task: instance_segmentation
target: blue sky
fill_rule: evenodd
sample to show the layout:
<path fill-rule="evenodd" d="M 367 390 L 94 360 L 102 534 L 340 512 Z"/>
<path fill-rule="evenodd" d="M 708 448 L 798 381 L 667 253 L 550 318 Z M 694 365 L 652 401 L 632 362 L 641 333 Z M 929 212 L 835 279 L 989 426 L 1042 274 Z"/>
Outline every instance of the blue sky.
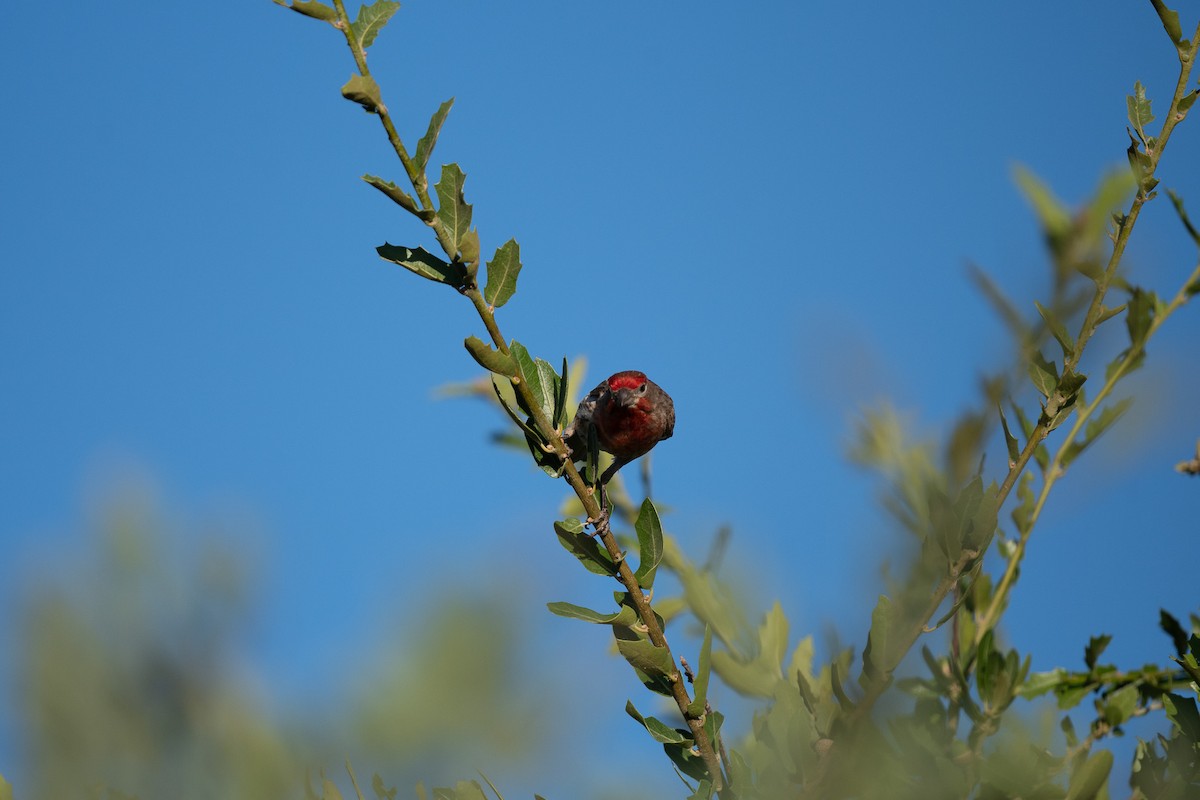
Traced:
<path fill-rule="evenodd" d="M 460 163 L 486 252 L 516 236 L 524 264 L 517 295 L 499 314 L 504 331 L 547 360 L 587 355 L 590 383 L 617 369 L 641 368 L 674 395 L 679 415 L 675 437 L 655 450 L 655 495 L 673 508 L 666 525 L 698 557 L 720 523 L 734 526 L 732 568 L 753 575 L 758 604 L 781 600 L 797 634 L 834 628 L 861 646 L 889 531 L 870 501 L 878 487 L 843 457 L 857 413 L 888 397 L 926 434 L 975 400 L 977 377 L 1006 356 L 1006 335 L 968 280 L 966 263 L 979 263 L 1030 310 L 1048 276 L 1034 219 L 1011 180 L 1014 164 L 1026 164 L 1074 204 L 1125 159 L 1125 96 L 1140 79 L 1161 113 L 1176 78 L 1175 58 L 1149 3 L 1095 2 L 976 4 L 497 3 L 410 0 L 371 49 L 370 65 L 410 148 L 441 101 L 457 98 L 432 161 Z M 346 681 L 348 652 L 376 641 L 389 614 L 441 582 L 498 563 L 543 581 L 515 612 L 568 648 L 564 670 L 605 657 L 604 632 L 549 617 L 542 603 L 599 596 L 549 535 L 564 489 L 485 439 L 501 420 L 484 404 L 437 398 L 435 387 L 478 376 L 461 339 L 484 333 L 468 303 L 375 257 L 381 242 L 434 247 L 425 230 L 358 179 L 364 173 L 401 177 L 377 122 L 337 94 L 354 66 L 335 31 L 262 0 L 217 14 L 212 4 L 53 4 L 0 31 L 4 105 L 0 296 L 0 479 L 5 489 L 0 511 L 0 641 L 13 637 L 12 607 L 26 585 L 87 544 L 82 532 L 106 499 L 128 482 L 148 485 L 175 518 L 250 521 L 264 611 L 252 653 L 281 705 Z M 1089 634 L 1115 634 L 1108 657 L 1131 666 L 1167 657 L 1157 610 L 1194 611 L 1200 485 L 1171 471 L 1200 438 L 1199 309 L 1188 307 L 1153 341 L 1134 413 L 1074 468 L 1055 493 L 1032 544 L 1007 624 L 1038 669 L 1079 664 Z M 1127 260 L 1133 280 L 1172 295 L 1197 258 L 1164 197 L 1143 214 Z M 1200 217 L 1200 134 L 1190 119 L 1171 142 L 1160 176 Z M 633 687 L 621 663 L 610 663 L 615 719 Z M 0 772 L 13 760 L 15 721 L 0 711 Z M 0 655 L 0 678 L 11 680 L 11 655 Z"/>

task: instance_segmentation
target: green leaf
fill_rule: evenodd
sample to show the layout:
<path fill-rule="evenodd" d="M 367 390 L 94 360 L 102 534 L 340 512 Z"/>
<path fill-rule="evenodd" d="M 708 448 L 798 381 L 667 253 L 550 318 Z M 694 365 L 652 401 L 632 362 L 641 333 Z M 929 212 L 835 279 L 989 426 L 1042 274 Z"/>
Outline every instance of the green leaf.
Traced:
<path fill-rule="evenodd" d="M 1035 387 L 1043 396 L 1048 398 L 1057 386 L 1058 382 L 1057 366 L 1054 362 L 1046 360 L 1040 351 L 1034 350 L 1028 367 L 1029 375 Z"/>
<path fill-rule="evenodd" d="M 556 429 L 561 430 L 567 421 L 566 416 L 568 409 L 568 403 L 570 380 L 570 374 L 567 360 L 564 356 L 562 370 L 557 383 L 558 389 L 555 398 L 554 412 L 551 421 Z"/>
<path fill-rule="evenodd" d="M 616 642 L 618 650 L 625 659 L 636 669 L 653 681 L 672 675 L 677 671 L 669 650 L 664 647 L 657 646 L 648 640 L 638 638 L 630 639 L 617 638 Z"/>
<path fill-rule="evenodd" d="M 413 159 L 414 171 L 419 174 L 423 175 L 433 151 L 443 125 L 456 98 L 451 99 L 442 103 L 438 110 L 431 117 L 426 134 L 418 141 Z"/>
<path fill-rule="evenodd" d="M 493 308 L 500 308 L 515 294 L 517 278 L 522 266 L 519 257 L 519 246 L 515 239 L 511 239 L 496 251 L 494 259 L 487 263 L 487 284 L 484 291 L 484 300 Z"/>
<path fill-rule="evenodd" d="M 11 785 L 6 781 L 2 775 L 0 775 L 0 800 L 13 800 L 13 793 Z"/>
<path fill-rule="evenodd" d="M 420 247 L 413 249 L 387 243 L 376 248 L 378 255 L 385 260 L 402 266 L 420 276 L 439 283 L 444 283 L 459 290 L 465 283 L 467 275 L 465 266 L 459 262 L 447 263 Z"/>
<path fill-rule="evenodd" d="M 862 684 L 887 676 L 895 665 L 890 665 L 890 651 L 892 630 L 896 621 L 898 611 L 886 595 L 881 595 L 872 614 L 872 621 L 867 644 L 862 654 L 863 665 Z"/>
<path fill-rule="evenodd" d="M 275 3 L 307 16 L 326 22 L 333 23 L 337 21 L 337 13 L 335 9 L 314 0 L 294 0 L 289 6 L 285 0 L 274 0 Z"/>
<path fill-rule="evenodd" d="M 1015 171 L 1015 180 L 1034 210 L 1043 227 L 1050 236 L 1057 237 L 1065 235 L 1071 228 L 1071 216 L 1067 208 L 1038 177 L 1025 167 L 1018 165 Z"/>
<path fill-rule="evenodd" d="M 520 379 L 527 384 L 539 408 L 549 416 L 553 409 L 554 393 L 554 387 L 545 385 L 542 380 L 542 373 L 537 362 L 522 344 L 514 340 L 510 344 L 510 352 L 518 364 Z M 531 417 L 534 411 L 528 406 L 524 397 L 518 392 L 516 396 L 520 408 Z"/>
<path fill-rule="evenodd" d="M 1143 346 L 1147 338 L 1159 305 L 1157 295 L 1152 291 L 1143 290 L 1134 286 L 1131 291 L 1131 296 L 1127 305 L 1126 324 L 1132 346 L 1137 347 Z"/>
<path fill-rule="evenodd" d="M 1144 144 L 1148 138 L 1145 132 L 1145 126 L 1151 123 L 1155 119 L 1151 110 L 1151 101 L 1146 96 L 1145 87 L 1137 80 L 1134 89 L 1134 94 L 1127 97 L 1127 108 L 1128 118 L 1132 126 L 1138 133 Z"/>
<path fill-rule="evenodd" d="M 1114 726 L 1118 726 L 1129 720 L 1136 708 L 1139 695 L 1137 684 L 1128 684 L 1109 694 L 1104 702 L 1103 713 L 1105 721 Z"/>
<path fill-rule="evenodd" d="M 1099 657 L 1111 642 L 1112 636 L 1105 634 L 1096 637 L 1091 637 L 1085 651 L 1085 663 L 1090 673 L 1093 670 Z"/>
<path fill-rule="evenodd" d="M 1065 358 L 1069 359 L 1075 353 L 1075 343 L 1066 328 L 1053 312 L 1046 308 L 1041 304 L 1035 301 L 1035 305 L 1039 313 L 1045 321 L 1051 332 L 1060 345 Z"/>
<path fill-rule="evenodd" d="M 375 175 L 364 174 L 361 179 L 380 191 L 406 210 L 415 215 L 424 219 L 431 216 L 430 212 L 424 212 L 418 207 L 413 198 L 393 182 L 383 180 Z"/>
<path fill-rule="evenodd" d="M 1028 699 L 1036 697 L 1055 689 L 1066 680 L 1067 672 L 1062 667 L 1051 671 L 1031 674 L 1021 685 L 1018 690 L 1019 695 Z"/>
<path fill-rule="evenodd" d="M 439 199 L 438 216 L 456 248 L 467 234 L 471 223 L 473 207 L 465 202 L 464 193 L 465 175 L 457 165 L 452 163 L 443 166 L 440 180 L 434 186 Z"/>
<path fill-rule="evenodd" d="M 478 270 L 480 253 L 480 244 L 479 235 L 477 229 L 470 229 L 459 244 L 459 249 L 463 262 L 466 266 L 468 274 L 473 283 Z"/>
<path fill-rule="evenodd" d="M 1169 37 L 1177 46 L 1180 45 L 1182 37 L 1182 30 L 1177 12 L 1168 8 L 1162 0 L 1151 0 L 1154 7 L 1160 18 L 1166 32 Z"/>
<path fill-rule="evenodd" d="M 386 24 L 390 18 L 400 7 L 400 3 L 393 0 L 378 0 L 370 5 L 362 5 L 356 20 L 350 25 L 350 32 L 360 50 L 364 51 L 372 45 L 379 32 Z"/>
<path fill-rule="evenodd" d="M 645 498 L 642 504 L 635 525 L 639 546 L 640 561 L 635 575 L 641 587 L 647 590 L 652 588 L 657 570 L 663 556 L 663 531 L 658 513 L 650 498 Z"/>
<path fill-rule="evenodd" d="M 1101 792 L 1105 788 L 1113 762 L 1113 756 L 1110 750 L 1096 750 L 1072 774 L 1065 800 L 1093 800 L 1101 796 Z"/>
<path fill-rule="evenodd" d="M 381 91 L 378 85 L 372 77 L 354 74 L 341 89 L 341 93 L 345 98 L 361 105 L 368 113 L 374 113 L 383 106 L 381 98 Z"/>
<path fill-rule="evenodd" d="M 481 340 L 474 336 L 469 336 L 464 343 L 467 350 L 479 365 L 491 372 L 511 378 L 519 373 L 516 361 L 512 356 L 493 349 Z"/>
<path fill-rule="evenodd" d="M 561 601 L 548 603 L 547 607 L 551 613 L 561 617 L 576 619 L 596 624 L 616 624 L 629 626 L 637 623 L 636 611 L 628 606 L 624 606 L 617 612 L 606 614 L 584 607 Z"/>
<path fill-rule="evenodd" d="M 693 684 L 694 698 L 688 708 L 688 713 L 694 717 L 698 717 L 706 712 L 707 694 L 711 671 L 711 660 L 712 632 L 711 627 L 706 625 L 699 657 L 699 661 Z"/>
<path fill-rule="evenodd" d="M 1168 692 L 1162 696 L 1163 706 L 1167 716 L 1185 737 L 1190 740 L 1194 748 L 1200 741 L 1200 716 L 1195 699 L 1191 697 L 1183 696 Z"/>
<path fill-rule="evenodd" d="M 531 450 L 540 451 L 540 447 L 534 445 L 541 442 L 540 435 L 528 422 L 522 420 L 512 409 L 506 400 L 500 384 L 493 374 L 492 383 L 495 394 L 501 406 L 512 420 L 524 433 Z M 520 395 L 515 395 L 516 399 L 520 401 Z M 535 460 L 538 456 L 538 452 L 534 452 Z"/>
<path fill-rule="evenodd" d="M 1177 619 L 1164 609 L 1160 609 L 1160 628 L 1171 637 L 1177 655 L 1182 656 L 1189 652 L 1189 636 Z"/>
<path fill-rule="evenodd" d="M 778 600 L 766 614 L 759 630 L 759 645 L 760 659 L 766 662 L 770 667 L 775 678 L 782 678 L 782 662 L 787 652 L 788 632 L 788 620 Z"/>
<path fill-rule="evenodd" d="M 1200 233 L 1191 221 L 1185 210 L 1182 198 L 1173 191 L 1168 189 L 1167 193 L 1176 211 L 1189 235 L 1192 239 L 1194 243 L 1200 246 Z M 1187 96 L 1194 100 L 1200 90 L 1196 91 Z"/>
<path fill-rule="evenodd" d="M 643 717 L 634 706 L 631 701 L 627 701 L 625 709 L 626 713 L 642 725 L 656 741 L 665 744 L 690 744 L 691 738 L 683 733 L 670 727 L 653 717 Z"/>
<path fill-rule="evenodd" d="M 585 532 L 583 524 L 577 518 L 569 518 L 554 523 L 554 528 L 560 543 L 564 548 L 578 559 L 587 570 L 595 574 L 615 576 L 618 570 L 607 550 L 599 545 L 593 537 Z"/>
<path fill-rule="evenodd" d="M 1010 466 L 1014 464 L 1018 459 L 1020 455 L 1020 445 L 1018 440 L 1011 432 L 1001 404 L 998 404 L 998 409 L 1009 457 Z"/>

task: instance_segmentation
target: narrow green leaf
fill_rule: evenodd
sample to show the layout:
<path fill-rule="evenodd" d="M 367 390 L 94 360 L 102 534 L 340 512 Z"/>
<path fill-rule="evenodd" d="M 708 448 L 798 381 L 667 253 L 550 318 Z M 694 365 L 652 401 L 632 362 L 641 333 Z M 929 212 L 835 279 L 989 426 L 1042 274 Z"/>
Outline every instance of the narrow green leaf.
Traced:
<path fill-rule="evenodd" d="M 284 0 L 274 0 L 275 3 L 312 18 L 331 23 L 337 22 L 337 13 L 335 9 L 314 0 L 294 0 L 290 5 Z"/>
<path fill-rule="evenodd" d="M 595 574 L 615 576 L 618 570 L 607 550 L 599 545 L 593 537 L 585 532 L 583 525 L 578 519 L 569 518 L 554 523 L 554 528 L 560 543 L 566 550 L 576 557 L 587 570 Z"/>
<path fill-rule="evenodd" d="M 706 625 L 693 685 L 694 697 L 688 708 L 689 714 L 696 718 L 705 713 L 707 701 L 707 694 L 711 671 L 711 660 L 712 632 L 711 627 Z"/>
<path fill-rule="evenodd" d="M 1090 673 L 1095 668 L 1097 660 L 1111 642 L 1112 636 L 1104 634 L 1099 636 L 1090 637 L 1089 642 L 1085 650 L 1085 663 Z"/>
<path fill-rule="evenodd" d="M 418 142 L 414 154 L 413 162 L 416 172 L 420 174 L 424 173 L 434 149 L 442 127 L 456 98 L 452 98 L 443 103 L 431 117 L 426 134 Z"/>
<path fill-rule="evenodd" d="M 840 673 L 842 669 L 837 661 L 833 661 L 830 665 L 830 680 L 831 690 L 840 707 L 844 711 L 850 711 L 854 709 L 855 705 L 845 692 L 841 679 Z"/>
<path fill-rule="evenodd" d="M 510 356 L 492 348 L 475 336 L 469 336 L 464 343 L 467 350 L 479 365 L 491 372 L 511 378 L 518 374 L 517 362 Z"/>
<path fill-rule="evenodd" d="M 1134 286 L 1131 290 L 1131 296 L 1127 306 L 1126 322 L 1131 344 L 1135 347 L 1139 347 L 1144 344 L 1148 335 L 1158 303 L 1157 295 L 1152 291 L 1143 290 Z"/>
<path fill-rule="evenodd" d="M 1102 792 L 1106 785 L 1113 763 L 1113 756 L 1111 751 L 1105 750 L 1096 750 L 1075 770 L 1071 777 L 1066 796 L 1064 800 L 1094 800 L 1100 797 Z"/>
<path fill-rule="evenodd" d="M 643 726 L 655 740 L 661 743 L 681 744 L 690 743 L 691 739 L 685 734 L 670 727 L 653 717 L 643 717 L 634 706 L 631 701 L 627 701 L 625 709 L 627 714 Z"/>
<path fill-rule="evenodd" d="M 347 99 L 360 105 L 369 113 L 373 113 L 383 107 L 380 88 L 372 77 L 354 74 L 341 89 L 341 94 Z"/>
<path fill-rule="evenodd" d="M 540 437 L 537 431 L 530 426 L 526 421 L 521 420 L 519 416 L 515 413 L 505 400 L 503 393 L 495 376 L 492 376 L 492 382 L 493 388 L 497 398 L 501 406 L 517 426 L 521 429 L 532 446 L 532 442 L 537 441 Z M 520 396 L 516 395 L 516 399 L 520 400 Z"/>
<path fill-rule="evenodd" d="M 494 259 L 487 263 L 487 284 L 484 291 L 484 300 L 493 308 L 500 308 L 512 297 L 516 289 L 517 278 L 522 266 L 519 257 L 519 246 L 515 239 L 511 239 L 496 251 Z"/>
<path fill-rule="evenodd" d="M 562 617 L 576 619 L 596 624 L 614 624 L 629 625 L 636 624 L 637 619 L 635 610 L 625 605 L 618 611 L 610 614 L 606 614 L 584 607 L 561 601 L 547 604 L 547 608 L 554 614 Z"/>
<path fill-rule="evenodd" d="M 414 249 L 387 243 L 376 248 L 378 255 L 385 260 L 402 266 L 420 276 L 436 282 L 447 284 L 457 289 L 462 287 L 466 280 L 466 269 L 460 262 L 448 263 L 419 247 Z"/>
<path fill-rule="evenodd" d="M 1178 46 L 1181 42 L 1182 34 L 1181 26 L 1177 12 L 1168 8 L 1162 0 L 1151 0 L 1152 3 L 1162 23 L 1167 34 L 1174 44 Z"/>
<path fill-rule="evenodd" d="M 1160 617 L 1159 626 L 1171 639 L 1177 655 L 1182 656 L 1188 652 L 1188 634 L 1176 618 L 1164 609 L 1160 609 Z"/>
<path fill-rule="evenodd" d="M 1168 189 L 1167 192 L 1176 212 L 1194 243 L 1200 246 L 1200 233 L 1191 221 L 1185 210 L 1182 198 L 1173 191 Z M 1192 93 L 1191 97 L 1195 97 L 1197 93 Z"/>
<path fill-rule="evenodd" d="M 450 236 L 456 248 L 469 231 L 472 218 L 473 207 L 465 202 L 464 191 L 465 175 L 456 163 L 443 165 L 440 180 L 434 185 L 439 201 L 437 215 Z"/>
<path fill-rule="evenodd" d="M 1029 375 L 1035 387 L 1043 396 L 1048 398 L 1055 389 L 1058 383 L 1057 366 L 1055 362 L 1046 360 L 1040 351 L 1034 350 L 1028 366 Z"/>
<path fill-rule="evenodd" d="M 770 667 L 773 677 L 782 678 L 782 662 L 787 653 L 788 633 L 789 626 L 787 618 L 779 601 L 776 601 L 768 612 L 764 615 L 764 619 L 758 630 L 760 659 Z"/>
<path fill-rule="evenodd" d="M 13 800 L 13 793 L 11 785 L 6 781 L 2 775 L 0 775 L 0 800 Z"/>
<path fill-rule="evenodd" d="M 365 174 L 360 178 L 380 191 L 406 210 L 415 215 L 422 216 L 421 211 L 411 196 L 397 186 L 394 182 L 386 181 L 376 176 Z"/>
<path fill-rule="evenodd" d="M 650 498 L 645 498 L 641 506 L 635 524 L 639 547 L 639 565 L 635 575 L 641 587 L 648 590 L 653 586 L 655 575 L 663 556 L 663 531 L 658 513 Z"/>
<path fill-rule="evenodd" d="M 362 6 L 356 19 L 350 26 L 350 31 L 360 50 L 364 51 L 372 45 L 379 32 L 387 23 L 390 18 L 400 7 L 400 3 L 393 0 L 378 0 L 374 3 Z"/>
<path fill-rule="evenodd" d="M 1128 118 L 1132 126 L 1138 133 L 1144 144 L 1148 138 L 1145 132 L 1145 126 L 1151 123 L 1155 119 L 1151 110 L 1151 102 L 1146 96 L 1145 88 L 1140 82 L 1136 80 L 1133 95 L 1127 96 L 1127 108 Z"/>
<path fill-rule="evenodd" d="M 1109 308 L 1102 305 L 1100 313 L 1097 319 L 1097 326 L 1118 315 L 1126 309 L 1126 305 L 1124 304 L 1115 308 Z"/>
<path fill-rule="evenodd" d="M 1018 440 L 1011 432 L 1001 404 L 998 404 L 998 410 L 1004 434 L 1010 465 L 1015 464 L 1020 455 L 1020 445 Z"/>
<path fill-rule="evenodd" d="M 1059 343 L 1065 358 L 1069 359 L 1075 353 L 1075 342 L 1063 324 L 1053 312 L 1046 308 L 1041 303 L 1034 301 L 1039 313 L 1045 321 L 1053 336 Z"/>
<path fill-rule="evenodd" d="M 564 356 L 562 370 L 557 384 L 558 391 L 555 397 L 554 413 L 551 421 L 557 430 L 561 430 L 567 422 L 566 417 L 568 410 L 568 404 L 567 400 L 569 396 L 570 376 L 567 360 Z"/>
<path fill-rule="evenodd" d="M 1019 165 L 1015 170 L 1015 179 L 1019 187 L 1034 210 L 1046 232 L 1052 236 L 1062 236 L 1071 229 L 1071 216 L 1069 210 L 1051 191 L 1048 186 L 1028 169 Z"/>

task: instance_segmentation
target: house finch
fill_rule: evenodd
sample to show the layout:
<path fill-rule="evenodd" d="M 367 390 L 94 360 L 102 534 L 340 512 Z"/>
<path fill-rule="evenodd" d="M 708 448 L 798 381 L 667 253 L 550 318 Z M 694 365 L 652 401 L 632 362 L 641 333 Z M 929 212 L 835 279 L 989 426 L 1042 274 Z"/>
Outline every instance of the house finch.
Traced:
<path fill-rule="evenodd" d="M 605 506 L 604 487 L 620 468 L 651 450 L 658 442 L 672 436 L 675 422 L 674 404 L 670 396 L 640 371 L 629 370 L 616 373 L 601 383 L 582 400 L 573 419 L 563 432 L 563 437 L 574 454 L 586 453 L 589 428 L 595 428 L 599 449 L 614 455 L 614 462 L 600 477 L 601 499 Z"/>

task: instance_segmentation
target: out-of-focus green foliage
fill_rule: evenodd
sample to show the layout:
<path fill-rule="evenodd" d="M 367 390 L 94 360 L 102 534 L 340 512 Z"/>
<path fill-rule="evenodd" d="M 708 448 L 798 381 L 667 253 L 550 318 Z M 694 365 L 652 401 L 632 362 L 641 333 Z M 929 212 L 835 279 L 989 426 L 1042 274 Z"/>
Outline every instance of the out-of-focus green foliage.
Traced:
<path fill-rule="evenodd" d="M 423 776 L 456 770 L 463 762 L 519 764 L 536 752 L 543 727 L 536 722 L 537 704 L 560 689 L 543 685 L 536 699 L 515 690 L 514 655 L 520 636 L 505 608 L 506 589 L 492 585 L 486 594 L 443 587 L 456 600 L 436 604 L 390 628 L 357 661 L 352 690 L 333 686 L 328 698 L 305 698 L 305 704 L 332 709 L 323 715 L 269 712 L 266 705 L 287 707 L 289 698 L 264 695 L 267 677 L 256 674 L 246 645 L 252 632 L 254 576 L 245 560 L 246 543 L 212 536 L 182 536 L 145 502 L 130 499 L 113 505 L 75 559 L 56 559 L 52 568 L 30 577 L 31 593 L 21 608 L 20 639 L 9 647 L 19 658 L 23 761 L 14 797 L 35 800 L 75 797 L 269 798 L 300 797 L 306 788 L 305 776 L 347 757 L 388 765 L 388 780 L 412 786 Z M 340 777 L 315 779 L 315 785 L 335 787 Z M 0 777 L 0 800 L 12 789 Z"/>

